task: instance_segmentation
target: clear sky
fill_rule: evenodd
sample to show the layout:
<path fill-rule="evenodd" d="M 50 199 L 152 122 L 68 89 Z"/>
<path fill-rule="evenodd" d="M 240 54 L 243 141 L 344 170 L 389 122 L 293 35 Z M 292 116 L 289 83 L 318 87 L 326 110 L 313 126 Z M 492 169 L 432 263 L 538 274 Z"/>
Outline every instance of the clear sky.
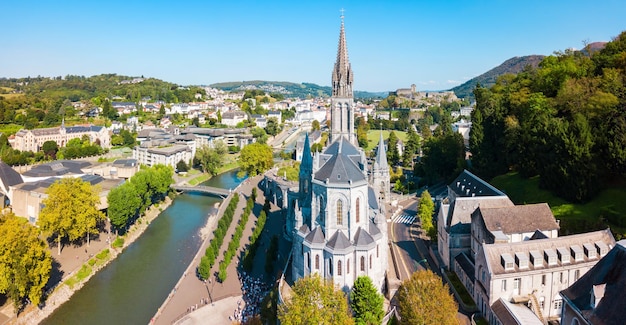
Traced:
<path fill-rule="evenodd" d="M 497 66 L 509 58 L 534 54 L 547 55 L 570 48 L 583 48 L 583 42 L 609 41 L 626 29 L 626 0 L 565 0 L 419 1 L 318 0 L 312 1 L 151 1 L 125 0 L 93 1 L 5 0 L 1 3 L 0 77 L 91 75 L 106 73 L 157 78 L 183 85 L 209 84 L 218 82 L 254 80 L 309 82 L 329 87 L 336 54 L 340 23 L 340 9 L 345 8 L 345 27 L 350 60 L 355 76 L 355 90 L 385 91 L 417 85 L 418 90 L 443 90 L 456 86 Z"/>

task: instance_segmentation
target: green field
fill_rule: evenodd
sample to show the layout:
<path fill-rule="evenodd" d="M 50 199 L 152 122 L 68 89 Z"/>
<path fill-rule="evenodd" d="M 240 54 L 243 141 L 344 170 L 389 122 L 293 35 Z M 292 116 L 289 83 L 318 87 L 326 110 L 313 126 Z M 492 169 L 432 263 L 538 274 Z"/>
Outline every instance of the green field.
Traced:
<path fill-rule="evenodd" d="M 609 188 L 602 191 L 592 200 L 584 204 L 574 204 L 557 197 L 550 192 L 539 188 L 539 176 L 528 179 L 523 178 L 518 173 L 514 172 L 495 177 L 490 183 L 507 194 L 515 204 L 548 203 L 556 219 L 560 220 L 561 231 L 563 235 L 603 229 L 609 226 L 618 239 L 626 237 L 626 205 L 620 203 L 626 202 L 626 188 L 622 187 Z"/>
<path fill-rule="evenodd" d="M 370 130 L 367 134 L 368 141 L 368 145 L 366 149 L 366 152 L 373 150 L 378 144 L 380 137 L 380 130 Z M 401 140 L 406 143 L 407 139 L 407 132 L 401 131 L 394 131 L 397 137 Z M 382 130 L 383 135 L 383 139 L 386 140 L 389 136 L 390 131 L 386 130 Z"/>

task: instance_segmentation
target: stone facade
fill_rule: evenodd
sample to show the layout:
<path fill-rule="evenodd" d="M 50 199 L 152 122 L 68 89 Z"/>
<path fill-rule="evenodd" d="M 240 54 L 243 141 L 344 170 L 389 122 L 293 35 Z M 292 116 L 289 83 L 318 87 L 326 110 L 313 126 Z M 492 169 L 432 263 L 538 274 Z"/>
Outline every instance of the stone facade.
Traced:
<path fill-rule="evenodd" d="M 46 141 L 55 141 L 59 147 L 65 147 L 69 141 L 76 138 L 81 138 L 86 134 L 89 138 L 91 143 L 97 143 L 103 148 L 111 148 L 109 131 L 104 127 L 96 126 L 81 126 L 65 127 L 63 123 L 60 127 L 28 130 L 24 129 L 18 131 L 10 141 L 11 146 L 15 149 L 22 151 L 29 151 L 36 152 L 40 150 Z"/>

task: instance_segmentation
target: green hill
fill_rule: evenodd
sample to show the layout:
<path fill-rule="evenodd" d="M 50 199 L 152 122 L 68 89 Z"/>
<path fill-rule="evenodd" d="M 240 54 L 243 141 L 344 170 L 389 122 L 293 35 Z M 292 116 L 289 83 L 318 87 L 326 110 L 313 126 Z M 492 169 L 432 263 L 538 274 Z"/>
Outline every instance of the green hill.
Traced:
<path fill-rule="evenodd" d="M 454 92 L 459 98 L 466 98 L 473 97 L 472 91 L 478 83 L 479 84 L 484 87 L 488 88 L 494 85 L 498 77 L 505 74 L 516 74 L 522 71 L 526 66 L 530 66 L 536 68 L 545 56 L 541 55 L 528 55 L 530 56 L 515 57 L 507 60 L 500 65 L 450 90 Z"/>
<path fill-rule="evenodd" d="M 297 97 L 301 98 L 322 97 L 331 97 L 331 87 L 327 86 L 321 86 L 311 83 L 299 83 L 272 81 L 253 80 L 252 81 L 224 82 L 211 84 L 210 87 L 217 88 L 226 91 L 263 90 L 268 93 L 279 93 L 285 95 L 285 97 Z M 356 99 L 367 98 L 382 98 L 388 94 L 386 93 L 377 93 L 362 91 L 354 91 L 354 95 Z"/>

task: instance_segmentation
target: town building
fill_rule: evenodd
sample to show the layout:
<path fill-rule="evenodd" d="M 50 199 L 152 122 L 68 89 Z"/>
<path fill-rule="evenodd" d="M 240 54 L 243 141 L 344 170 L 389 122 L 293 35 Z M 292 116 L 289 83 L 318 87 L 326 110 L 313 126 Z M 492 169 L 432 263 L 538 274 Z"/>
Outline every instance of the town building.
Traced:
<path fill-rule="evenodd" d="M 136 159 L 138 163 L 143 165 L 152 166 L 159 164 L 170 166 L 175 169 L 177 164 L 181 161 L 185 162 L 187 165 L 191 164 L 196 151 L 196 137 L 192 134 L 179 135 L 179 128 L 171 127 L 171 133 L 159 128 L 151 129 L 144 129 L 138 134 L 137 140 L 141 143 L 133 148 L 133 159 Z"/>
<path fill-rule="evenodd" d="M 585 274 L 567 288 L 560 293 L 563 300 L 563 308 L 561 318 L 561 325 L 589 325 L 594 324 L 613 325 L 624 324 L 626 320 L 626 300 L 623 296 L 626 291 L 626 240 L 621 240 Z"/>
<path fill-rule="evenodd" d="M 447 186 L 447 197 L 442 200 L 437 216 L 438 238 L 438 252 L 446 269 L 452 269 L 455 257 L 462 253 L 470 254 L 471 244 L 471 215 L 479 207 L 487 208 L 513 206 L 513 202 L 502 192 L 465 169 L 451 184 Z"/>
<path fill-rule="evenodd" d="M 103 126 L 77 126 L 67 127 L 63 124 L 59 127 L 35 129 L 31 130 L 23 129 L 17 132 L 14 136 L 9 139 L 11 146 L 15 149 L 22 151 L 29 151 L 36 152 L 40 150 L 46 141 L 53 141 L 57 143 L 58 147 L 65 147 L 69 141 L 76 138 L 80 139 L 84 136 L 87 136 L 91 142 L 99 145 L 103 148 L 111 148 L 109 131 Z"/>
<path fill-rule="evenodd" d="M 235 127 L 236 126 L 240 123 L 245 121 L 249 118 L 248 117 L 246 113 L 242 111 L 238 111 L 232 110 L 234 111 L 229 111 L 222 113 L 221 122 L 221 123 L 231 127 Z"/>
<path fill-rule="evenodd" d="M 512 303 L 528 306 L 542 323 L 560 319 L 563 301 L 560 293 L 579 279 L 616 245 L 610 229 L 598 231 L 553 238 L 532 239 L 514 243 L 506 243 L 482 244 L 479 248 L 475 262 L 475 274 L 474 299 L 480 311 L 491 324 L 506 324 L 496 318 L 493 311 L 493 305 L 501 298 Z"/>

